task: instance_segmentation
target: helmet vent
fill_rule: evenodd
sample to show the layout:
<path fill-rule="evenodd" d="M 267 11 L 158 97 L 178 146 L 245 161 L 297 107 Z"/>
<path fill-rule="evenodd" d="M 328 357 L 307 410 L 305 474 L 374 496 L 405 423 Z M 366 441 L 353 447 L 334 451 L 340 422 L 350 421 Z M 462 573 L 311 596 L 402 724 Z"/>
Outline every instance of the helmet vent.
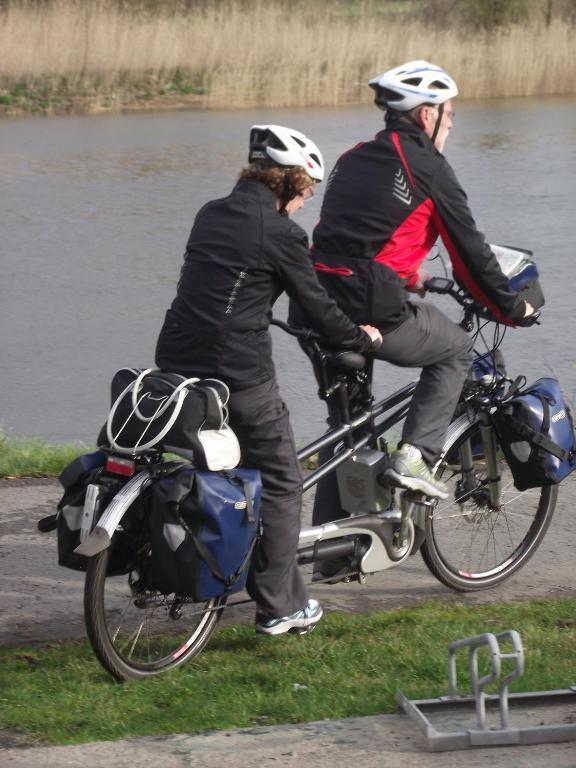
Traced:
<path fill-rule="evenodd" d="M 400 93 L 398 93 L 390 89 L 383 87 L 379 87 L 379 96 L 386 102 L 390 102 L 399 101 L 403 100 L 404 96 Z"/>
<path fill-rule="evenodd" d="M 306 146 L 305 142 L 303 141 L 298 137 L 293 135 L 292 137 L 293 139 L 299 146 L 304 147 Z"/>
<path fill-rule="evenodd" d="M 404 83 L 408 85 L 412 85 L 417 86 L 422 82 L 422 78 L 418 77 L 410 77 L 412 78 L 407 78 L 403 80 Z"/>

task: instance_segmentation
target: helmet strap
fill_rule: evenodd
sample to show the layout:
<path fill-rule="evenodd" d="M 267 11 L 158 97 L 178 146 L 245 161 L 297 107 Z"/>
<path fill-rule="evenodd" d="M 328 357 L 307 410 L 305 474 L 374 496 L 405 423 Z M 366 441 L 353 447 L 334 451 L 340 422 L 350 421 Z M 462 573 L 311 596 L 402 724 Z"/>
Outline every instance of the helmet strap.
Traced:
<path fill-rule="evenodd" d="M 443 115 L 444 111 L 444 103 L 438 104 L 438 115 L 437 119 L 431 139 L 432 143 L 434 144 L 438 134 L 442 120 Z"/>

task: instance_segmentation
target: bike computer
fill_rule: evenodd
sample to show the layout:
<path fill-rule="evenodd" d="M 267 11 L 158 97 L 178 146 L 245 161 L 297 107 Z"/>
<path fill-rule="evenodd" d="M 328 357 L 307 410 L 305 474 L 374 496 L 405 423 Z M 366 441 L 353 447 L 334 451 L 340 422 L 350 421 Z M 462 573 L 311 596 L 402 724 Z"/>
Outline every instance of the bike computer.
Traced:
<path fill-rule="evenodd" d="M 454 281 L 448 278 L 440 277 L 435 276 L 430 278 L 425 285 L 427 291 L 434 293 L 449 293 L 452 289 L 454 285 Z"/>

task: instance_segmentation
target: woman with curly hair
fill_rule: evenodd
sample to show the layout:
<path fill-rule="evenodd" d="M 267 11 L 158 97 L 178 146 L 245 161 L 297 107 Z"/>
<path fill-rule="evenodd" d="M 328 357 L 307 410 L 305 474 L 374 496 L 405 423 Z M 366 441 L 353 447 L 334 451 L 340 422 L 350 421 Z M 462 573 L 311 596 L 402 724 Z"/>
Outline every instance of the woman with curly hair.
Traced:
<path fill-rule="evenodd" d="M 155 353 L 158 367 L 191 376 L 221 378 L 230 388 L 230 423 L 240 440 L 243 466 L 260 470 L 263 484 L 261 508 L 264 535 L 248 576 L 247 590 L 256 603 L 256 632 L 272 635 L 312 629 L 322 616 L 321 605 L 309 597 L 296 563 L 302 492 L 302 480 L 287 409 L 278 392 L 269 329 L 273 305 L 284 290 L 303 307 L 307 323 L 337 346 L 366 350 L 381 337 L 373 327 L 353 324 L 320 285 L 310 261 L 307 234 L 290 218 L 304 203 L 324 175 L 324 162 L 316 145 L 300 132 L 277 125 L 253 126 L 250 133 L 249 162 L 229 196 L 207 203 L 198 213 L 190 235 L 176 295 L 164 321 Z"/>

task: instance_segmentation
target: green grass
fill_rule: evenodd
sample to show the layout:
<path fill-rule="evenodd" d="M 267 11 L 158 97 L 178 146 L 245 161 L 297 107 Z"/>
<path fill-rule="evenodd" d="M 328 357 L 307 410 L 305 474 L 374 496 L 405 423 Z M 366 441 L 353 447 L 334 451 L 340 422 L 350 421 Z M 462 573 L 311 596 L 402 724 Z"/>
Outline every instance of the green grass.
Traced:
<path fill-rule="evenodd" d="M 19 438 L 7 435 L 0 426 L 0 478 L 13 477 L 49 477 L 58 475 L 66 465 L 79 455 L 92 449 L 80 443 L 67 444 L 55 446 L 49 445 L 43 438 Z"/>
<path fill-rule="evenodd" d="M 67 744 L 127 737 L 309 721 L 396 711 L 393 694 L 398 687 L 411 698 L 439 696 L 447 692 L 446 644 L 470 635 L 516 629 L 521 633 L 526 655 L 526 672 L 512 690 L 546 690 L 568 687 L 576 682 L 576 600 L 539 600 L 526 603 L 471 606 L 433 602 L 414 608 L 370 615 L 328 614 L 313 634 L 304 637 L 256 638 L 252 625 L 222 629 L 199 658 L 174 671 L 146 681 L 117 684 L 99 666 L 86 643 L 72 642 L 22 649 L 0 649 L 0 741 L 19 739 L 21 743 Z M 458 668 L 462 679 L 461 693 L 466 693 L 467 656 L 462 654 Z M 481 654 L 481 672 L 489 659 Z"/>

